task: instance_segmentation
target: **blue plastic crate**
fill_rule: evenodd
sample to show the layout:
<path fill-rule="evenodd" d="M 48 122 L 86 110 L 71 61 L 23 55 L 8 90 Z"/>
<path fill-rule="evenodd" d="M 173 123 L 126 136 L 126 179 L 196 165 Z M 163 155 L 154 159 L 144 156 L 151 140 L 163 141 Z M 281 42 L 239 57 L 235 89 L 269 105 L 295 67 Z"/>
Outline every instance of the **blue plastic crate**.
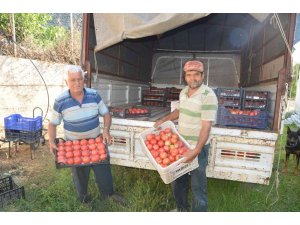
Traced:
<path fill-rule="evenodd" d="M 42 127 L 42 116 L 38 116 L 34 118 L 31 118 L 23 117 L 19 114 L 13 114 L 9 116 L 4 118 L 4 125 L 5 129 L 16 130 L 24 131 L 28 131 L 33 132 L 41 129 Z"/>
<path fill-rule="evenodd" d="M 257 110 L 258 114 L 256 115 L 251 115 L 253 116 L 247 115 L 233 114 L 229 111 L 233 109 L 229 109 L 221 106 L 218 111 L 217 120 L 217 124 L 227 126 L 231 126 L 242 127 L 260 129 L 265 129 L 267 128 L 268 120 L 268 113 L 267 111 L 263 111 Z"/>

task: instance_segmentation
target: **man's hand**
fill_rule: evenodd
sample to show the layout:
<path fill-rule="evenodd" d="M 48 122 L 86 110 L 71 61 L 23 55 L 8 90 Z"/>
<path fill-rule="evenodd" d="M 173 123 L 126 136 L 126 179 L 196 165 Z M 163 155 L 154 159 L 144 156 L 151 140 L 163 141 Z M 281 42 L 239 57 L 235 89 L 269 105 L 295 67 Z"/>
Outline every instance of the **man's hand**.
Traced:
<path fill-rule="evenodd" d="M 157 128 L 164 122 L 163 120 L 159 120 L 155 122 L 154 127 Z"/>
<path fill-rule="evenodd" d="M 105 129 L 103 131 L 103 135 L 102 133 L 104 143 L 110 145 L 112 142 L 112 138 L 108 131 Z"/>
<path fill-rule="evenodd" d="M 183 163 L 189 163 L 193 161 L 198 155 L 199 153 L 194 149 L 192 150 L 188 150 L 183 156 L 184 158 Z"/>
<path fill-rule="evenodd" d="M 56 143 L 55 145 L 54 141 L 49 141 L 49 148 L 50 154 L 51 152 L 54 156 L 55 152 L 55 151 L 57 148 Z"/>

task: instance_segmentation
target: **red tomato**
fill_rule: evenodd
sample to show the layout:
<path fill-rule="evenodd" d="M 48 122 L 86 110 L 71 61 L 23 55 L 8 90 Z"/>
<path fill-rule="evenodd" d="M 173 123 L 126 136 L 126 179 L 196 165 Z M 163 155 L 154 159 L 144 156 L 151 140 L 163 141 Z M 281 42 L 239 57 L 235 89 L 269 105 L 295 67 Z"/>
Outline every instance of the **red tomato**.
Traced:
<path fill-rule="evenodd" d="M 170 151 L 170 147 L 169 146 L 165 146 L 163 147 L 166 152 Z"/>
<path fill-rule="evenodd" d="M 175 161 L 175 157 L 171 155 L 168 156 L 170 157 L 168 157 L 171 163 Z"/>
<path fill-rule="evenodd" d="M 95 143 L 95 140 L 93 139 L 89 139 L 88 141 L 88 145 L 89 144 L 91 145 Z"/>
<path fill-rule="evenodd" d="M 153 145 L 157 143 L 157 140 L 153 139 L 151 139 L 150 141 L 150 145 L 151 144 Z"/>
<path fill-rule="evenodd" d="M 146 142 L 145 140 L 145 145 L 149 144 L 151 143 L 147 140 Z"/>
<path fill-rule="evenodd" d="M 154 158 L 155 158 L 159 156 L 159 152 L 154 150 L 152 150 L 151 153 Z"/>
<path fill-rule="evenodd" d="M 158 144 L 159 147 L 163 147 L 164 145 L 164 141 L 160 140 L 159 140 L 157 144 Z"/>
<path fill-rule="evenodd" d="M 100 149 L 98 152 L 100 155 L 105 154 L 106 154 L 106 149 Z"/>
<path fill-rule="evenodd" d="M 96 145 L 95 144 L 91 144 L 89 145 L 88 146 L 89 150 L 92 150 L 96 149 Z"/>
<path fill-rule="evenodd" d="M 57 151 L 57 156 L 65 156 L 65 151 Z"/>
<path fill-rule="evenodd" d="M 64 151 L 65 150 L 64 146 L 58 146 L 58 151 Z"/>
<path fill-rule="evenodd" d="M 64 146 L 64 141 L 60 139 L 59 140 L 59 141 L 57 145 L 60 146 Z"/>
<path fill-rule="evenodd" d="M 95 149 L 91 151 L 91 154 L 94 155 L 98 155 L 98 151 Z"/>
<path fill-rule="evenodd" d="M 88 150 L 88 146 L 86 145 L 81 145 L 81 151 L 85 151 Z"/>
<path fill-rule="evenodd" d="M 156 157 L 155 159 L 158 164 L 161 164 L 162 163 L 162 159 L 160 157 Z"/>
<path fill-rule="evenodd" d="M 159 135 L 156 135 L 155 138 L 158 142 L 161 138 Z"/>
<path fill-rule="evenodd" d="M 172 132 L 171 128 L 167 128 L 163 131 L 166 133 L 168 133 Z"/>
<path fill-rule="evenodd" d="M 102 160 L 106 160 L 107 156 L 106 154 L 101 154 L 100 157 L 101 162 Z"/>
<path fill-rule="evenodd" d="M 171 141 L 172 145 L 173 144 L 177 143 L 178 139 L 177 138 L 173 138 L 172 136 Z"/>
<path fill-rule="evenodd" d="M 79 145 L 73 145 L 73 149 L 74 151 L 82 149 L 81 148 L 81 146 Z"/>
<path fill-rule="evenodd" d="M 172 134 L 172 137 L 170 138 L 178 139 L 180 137 L 176 134 Z"/>
<path fill-rule="evenodd" d="M 72 158 L 73 158 L 74 154 L 73 156 L 73 152 L 69 152 L 71 151 L 67 152 L 65 156 L 66 156 L 67 159 Z"/>
<path fill-rule="evenodd" d="M 65 142 L 65 146 L 72 146 L 73 143 L 71 142 L 73 141 L 69 141 L 69 140 Z"/>
<path fill-rule="evenodd" d="M 81 164 L 82 160 L 81 161 L 81 157 L 74 157 L 74 164 L 78 164 L 76 165 Z"/>
<path fill-rule="evenodd" d="M 57 162 L 60 163 L 64 163 L 65 165 L 66 161 L 66 158 L 63 156 L 58 156 L 57 158 Z"/>
<path fill-rule="evenodd" d="M 72 152 L 73 150 L 72 146 L 66 146 L 65 149 L 66 152 Z"/>
<path fill-rule="evenodd" d="M 67 164 L 70 165 L 74 164 L 74 159 L 72 158 L 68 158 L 67 160 Z"/>
<path fill-rule="evenodd" d="M 80 145 L 84 146 L 82 145 L 87 145 L 87 140 L 86 139 L 82 139 L 80 142 Z"/>
<path fill-rule="evenodd" d="M 159 148 L 160 147 L 156 144 L 154 144 L 153 147 L 154 150 L 158 150 Z"/>
<path fill-rule="evenodd" d="M 98 143 L 97 146 L 98 150 L 103 149 L 107 148 L 106 147 L 104 143 Z"/>
<path fill-rule="evenodd" d="M 164 150 L 166 149 L 163 148 L 159 148 L 158 151 L 159 153 L 164 152 L 168 152 Z"/>
<path fill-rule="evenodd" d="M 159 134 L 160 136 L 165 135 L 165 132 L 164 131 L 160 131 Z"/>
<path fill-rule="evenodd" d="M 174 148 L 170 150 L 171 155 L 175 157 L 179 154 L 179 153 L 178 149 Z"/>
<path fill-rule="evenodd" d="M 162 165 L 169 165 L 170 163 L 170 162 L 169 158 L 164 158 L 162 163 L 164 164 Z"/>
<path fill-rule="evenodd" d="M 100 136 L 96 138 L 95 141 L 97 143 L 102 143 L 103 141 L 102 136 L 101 138 Z"/>
<path fill-rule="evenodd" d="M 79 150 L 74 150 L 73 153 L 74 157 L 80 157 L 81 155 L 81 151 Z"/>
<path fill-rule="evenodd" d="M 98 162 L 100 160 L 100 156 L 98 155 L 92 155 L 91 157 L 91 161 L 94 162 Z"/>
<path fill-rule="evenodd" d="M 146 145 L 146 147 L 150 150 L 154 149 L 152 148 L 154 147 L 150 144 Z"/>
<path fill-rule="evenodd" d="M 89 150 L 85 150 L 81 152 L 82 156 L 89 156 L 90 155 L 90 151 Z"/>
<path fill-rule="evenodd" d="M 179 154 L 182 155 L 188 150 L 185 148 L 180 148 L 179 150 Z"/>
<path fill-rule="evenodd" d="M 154 138 L 154 135 L 152 134 L 148 134 L 146 137 L 147 140 L 150 141 Z"/>
<path fill-rule="evenodd" d="M 73 140 L 73 145 L 79 145 L 80 143 L 80 141 L 78 140 Z"/>
<path fill-rule="evenodd" d="M 83 158 L 82 156 L 82 161 L 84 164 L 88 164 L 90 161 L 90 157 L 88 156 L 84 156 Z"/>
<path fill-rule="evenodd" d="M 161 159 L 164 159 L 168 157 L 166 156 L 168 156 L 166 152 L 161 152 L 159 155 Z"/>
<path fill-rule="evenodd" d="M 183 142 L 179 140 L 177 143 L 178 145 L 178 147 L 182 147 L 183 146 Z"/>

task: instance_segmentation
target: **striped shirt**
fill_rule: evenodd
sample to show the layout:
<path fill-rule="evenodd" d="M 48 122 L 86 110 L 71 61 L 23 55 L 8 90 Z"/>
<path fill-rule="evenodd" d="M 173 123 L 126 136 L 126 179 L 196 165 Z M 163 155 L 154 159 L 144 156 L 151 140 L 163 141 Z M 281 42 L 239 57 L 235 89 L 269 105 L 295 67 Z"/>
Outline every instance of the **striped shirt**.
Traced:
<path fill-rule="evenodd" d="M 63 120 L 65 138 L 68 140 L 82 139 L 93 138 L 97 137 L 100 133 L 99 119 L 99 115 L 103 116 L 109 112 L 107 108 L 97 91 L 89 88 L 84 88 L 84 96 L 81 104 L 75 99 L 71 95 L 69 90 L 66 91 L 59 95 L 55 100 L 50 121 L 54 125 L 59 125 Z"/>
<path fill-rule="evenodd" d="M 192 96 L 188 97 L 188 92 L 189 86 L 185 87 L 181 92 L 179 98 L 179 104 L 178 108 L 179 112 L 178 129 L 180 134 L 185 138 L 187 142 L 193 146 L 196 146 L 199 138 L 199 134 L 202 126 L 201 120 L 210 121 L 215 121 L 217 112 L 218 104 L 217 98 L 213 90 L 206 85 L 202 84 L 196 92 Z M 207 145 L 210 141 L 210 134 L 206 143 Z"/>

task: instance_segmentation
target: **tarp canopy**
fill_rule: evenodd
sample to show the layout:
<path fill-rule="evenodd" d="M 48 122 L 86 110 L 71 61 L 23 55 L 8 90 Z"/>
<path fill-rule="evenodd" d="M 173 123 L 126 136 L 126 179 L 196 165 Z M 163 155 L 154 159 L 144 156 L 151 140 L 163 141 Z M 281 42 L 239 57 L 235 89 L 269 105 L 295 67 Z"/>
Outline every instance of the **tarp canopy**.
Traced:
<path fill-rule="evenodd" d="M 209 15 L 209 13 L 198 13 L 194 14 L 190 13 L 178 13 L 180 14 L 172 13 L 165 13 L 159 14 L 153 13 L 149 14 L 145 13 L 126 13 L 124 14 L 120 13 L 116 14 L 96 13 L 94 15 L 94 21 L 96 36 L 97 45 L 94 49 L 96 52 L 120 42 L 126 39 L 133 39 L 145 37 L 154 35 L 158 35 L 178 27 Z M 251 14 L 254 18 L 261 22 L 269 15 L 267 14 Z"/>

